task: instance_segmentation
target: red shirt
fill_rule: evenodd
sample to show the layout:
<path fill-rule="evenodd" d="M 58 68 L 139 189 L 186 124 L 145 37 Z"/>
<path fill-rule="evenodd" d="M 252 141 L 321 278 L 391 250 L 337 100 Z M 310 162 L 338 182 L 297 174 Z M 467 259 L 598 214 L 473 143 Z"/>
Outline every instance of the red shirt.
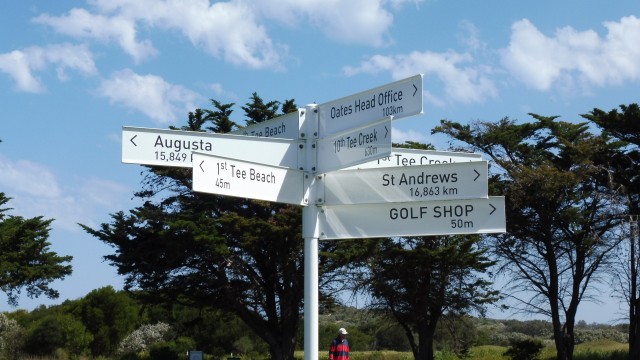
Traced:
<path fill-rule="evenodd" d="M 349 360 L 349 344 L 346 338 L 341 340 L 340 337 L 336 337 L 332 342 L 330 347 L 329 356 L 329 360 Z"/>

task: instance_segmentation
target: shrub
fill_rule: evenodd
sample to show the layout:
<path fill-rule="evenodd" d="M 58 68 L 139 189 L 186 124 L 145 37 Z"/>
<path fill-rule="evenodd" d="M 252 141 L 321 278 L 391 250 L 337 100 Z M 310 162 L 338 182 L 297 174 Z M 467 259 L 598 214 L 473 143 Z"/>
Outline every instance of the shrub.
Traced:
<path fill-rule="evenodd" d="M 25 340 L 25 348 L 26 352 L 36 355 L 54 355 L 56 350 L 74 357 L 82 355 L 87 352 L 93 337 L 79 320 L 68 314 L 58 313 L 52 313 L 47 315 L 34 324 Z"/>
<path fill-rule="evenodd" d="M 165 323 L 160 322 L 153 325 L 149 324 L 143 325 L 123 339 L 118 348 L 118 354 L 122 355 L 147 351 L 151 345 L 169 340 L 171 334 L 171 329 L 169 325 Z"/>
<path fill-rule="evenodd" d="M 149 352 L 150 358 L 156 360 L 179 360 L 180 356 L 174 347 L 167 343 L 158 343 L 151 346 Z"/>
<path fill-rule="evenodd" d="M 0 357 L 5 357 L 9 359 L 17 359 L 20 350 L 23 344 L 24 335 L 24 331 L 17 322 L 16 320 L 10 319 L 3 313 L 0 313 Z"/>
<path fill-rule="evenodd" d="M 541 341 L 535 339 L 529 338 L 530 339 L 513 340 L 510 347 L 504 354 L 513 360 L 533 360 L 538 359 L 540 353 L 544 346 Z"/>

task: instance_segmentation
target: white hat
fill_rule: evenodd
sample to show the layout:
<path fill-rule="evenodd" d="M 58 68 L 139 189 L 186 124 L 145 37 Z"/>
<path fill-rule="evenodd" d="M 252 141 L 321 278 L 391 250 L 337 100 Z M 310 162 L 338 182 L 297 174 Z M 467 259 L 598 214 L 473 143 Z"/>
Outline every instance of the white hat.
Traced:
<path fill-rule="evenodd" d="M 344 335 L 348 334 L 348 333 L 345 328 L 340 328 L 338 332 L 340 332 L 338 333 Z"/>

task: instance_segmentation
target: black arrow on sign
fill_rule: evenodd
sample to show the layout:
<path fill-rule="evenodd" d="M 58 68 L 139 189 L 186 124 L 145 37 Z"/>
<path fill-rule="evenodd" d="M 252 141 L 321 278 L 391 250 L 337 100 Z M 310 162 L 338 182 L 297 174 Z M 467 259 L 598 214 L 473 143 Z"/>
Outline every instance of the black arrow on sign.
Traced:
<path fill-rule="evenodd" d="M 477 179 L 480 175 L 480 173 L 475 169 L 474 168 L 474 172 L 477 174 L 475 178 L 474 179 L 475 182 Z"/>
<path fill-rule="evenodd" d="M 386 125 L 385 127 L 386 133 L 385 134 L 385 138 L 386 138 L 389 132 L 388 128 L 387 127 Z"/>
<path fill-rule="evenodd" d="M 416 84 L 412 84 L 415 90 L 414 91 L 413 97 L 414 96 L 415 96 L 417 92 L 418 88 L 414 85 Z"/>
<path fill-rule="evenodd" d="M 495 207 L 491 204 L 488 204 L 491 206 L 492 210 L 490 213 L 490 215 L 491 215 L 495 212 L 497 208 Z"/>
<path fill-rule="evenodd" d="M 201 167 L 202 172 L 205 172 L 202 166 L 204 162 L 204 160 L 202 160 L 202 161 L 199 165 L 200 169 Z"/>
<path fill-rule="evenodd" d="M 133 141 L 137 136 L 138 135 L 134 135 L 130 140 L 131 143 L 135 146 L 137 146 L 137 144 Z"/>

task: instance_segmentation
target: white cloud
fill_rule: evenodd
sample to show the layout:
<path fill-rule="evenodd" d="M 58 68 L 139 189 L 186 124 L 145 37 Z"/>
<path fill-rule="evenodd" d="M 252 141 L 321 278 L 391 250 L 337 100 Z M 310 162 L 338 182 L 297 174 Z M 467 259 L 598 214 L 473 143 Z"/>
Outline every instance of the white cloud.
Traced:
<path fill-rule="evenodd" d="M 25 160 L 14 161 L 0 154 L 0 187 L 11 200 L 6 206 L 13 209 L 8 213 L 27 218 L 41 216 L 47 219 L 55 219 L 53 227 L 76 232 L 81 230 L 76 223 L 93 225 L 94 219 L 118 208 L 128 199 L 131 191 L 123 185 L 102 179 L 80 179 L 78 184 L 61 185 L 57 175 L 46 165 Z"/>
<path fill-rule="evenodd" d="M 111 102 L 135 109 L 161 124 L 166 124 L 179 118 L 196 108 L 196 102 L 201 101 L 202 96 L 179 85 L 170 84 L 160 77 L 155 75 L 138 75 L 128 68 L 114 73 L 109 79 L 103 81 L 98 90 L 99 95 L 108 98 Z"/>
<path fill-rule="evenodd" d="M 111 17 L 93 14 L 84 9 L 71 9 L 68 15 L 57 17 L 44 14 L 33 19 L 34 22 L 50 26 L 60 33 L 77 38 L 86 39 L 96 39 L 102 41 L 115 41 L 137 62 L 141 61 L 158 53 L 153 47 L 149 41 L 137 41 L 135 24 L 133 20 L 120 16 Z"/>
<path fill-rule="evenodd" d="M 252 4 L 246 4 L 242 1 L 217 2 L 213 4 L 206 0 L 195 0 L 187 2 L 175 0 L 159 1 L 154 0 L 126 1 L 116 1 L 94 0 L 93 4 L 99 13 L 95 15 L 84 9 L 73 9 L 67 15 L 59 16 L 41 15 L 33 21 L 53 27 L 56 31 L 73 37 L 103 41 L 115 41 L 130 55 L 137 61 L 141 61 L 157 53 L 150 40 L 138 40 L 138 30 L 146 27 L 177 31 L 187 38 L 196 46 L 200 46 L 211 55 L 222 58 L 231 63 L 255 69 L 271 68 L 278 69 L 282 68 L 281 52 L 287 52 L 285 47 L 273 44 L 265 29 L 255 17 Z"/>
<path fill-rule="evenodd" d="M 479 36 L 479 31 L 476 26 L 472 23 L 465 20 L 460 22 L 459 26 L 460 32 L 458 36 L 459 39 L 469 50 L 474 52 L 479 51 L 485 51 L 488 45 L 482 41 Z"/>
<path fill-rule="evenodd" d="M 493 97 L 497 96 L 497 89 L 490 77 L 492 69 L 486 66 L 478 65 L 464 65 L 473 61 L 473 57 L 468 54 L 451 51 L 443 53 L 427 52 L 415 52 L 407 54 L 391 56 L 375 55 L 364 61 L 357 67 L 344 67 L 344 73 L 350 76 L 360 73 L 370 73 L 389 72 L 394 79 L 405 78 L 420 73 L 425 73 L 425 78 L 436 77 L 442 82 L 444 89 L 444 94 L 442 98 L 430 93 L 426 93 L 427 100 L 440 105 L 446 103 L 479 103 Z"/>
<path fill-rule="evenodd" d="M 42 67 L 42 64 L 34 64 L 23 51 L 16 50 L 9 53 L 0 54 L 0 71 L 1 71 L 9 75 L 15 81 L 17 90 L 26 92 L 37 93 L 43 92 L 45 88 L 38 78 L 33 74 L 32 70 L 36 67 Z"/>
<path fill-rule="evenodd" d="M 223 85 L 219 83 L 213 83 L 209 85 L 208 84 L 207 88 L 212 91 L 217 96 L 224 97 L 225 99 L 229 99 L 235 102 L 241 101 L 240 99 L 234 92 L 230 91 L 223 87 Z"/>
<path fill-rule="evenodd" d="M 333 40 L 344 43 L 354 43 L 378 46 L 387 45 L 390 41 L 387 37 L 387 33 L 394 20 L 392 13 L 384 8 L 389 5 L 393 8 L 398 8 L 406 2 L 416 2 L 399 0 L 391 1 L 379 0 L 275 0 L 258 1 L 256 5 L 265 18 L 282 22 L 292 26 L 305 26 L 312 25 Z"/>
<path fill-rule="evenodd" d="M 92 54 L 86 45 L 59 44 L 55 44 L 44 47 L 31 47 L 21 50 L 15 50 L 9 53 L 0 54 L 0 71 L 6 73 L 15 81 L 17 90 L 26 92 L 37 93 L 44 92 L 46 88 L 39 78 L 34 73 L 45 70 L 50 65 L 55 66 L 58 76 L 61 81 L 67 80 L 66 69 L 72 69 L 88 75 L 97 73 Z"/>
<path fill-rule="evenodd" d="M 594 86 L 619 85 L 626 81 L 640 81 L 640 49 L 637 45 L 640 41 L 640 19 L 634 16 L 623 17 L 619 22 L 605 22 L 604 26 L 608 31 L 605 37 L 600 37 L 594 30 L 578 31 L 570 27 L 559 28 L 553 36 L 546 36 L 527 19 L 520 20 L 512 25 L 512 34 L 509 46 L 502 50 L 502 64 L 517 79 L 532 88 L 543 91 L 549 90 L 554 86 L 565 87 L 575 84 L 585 87 Z"/>
<path fill-rule="evenodd" d="M 399 129 L 393 128 L 392 133 L 392 143 L 404 143 L 407 141 L 413 141 L 421 143 L 425 143 L 427 140 L 427 136 L 423 133 L 418 131 L 412 130 L 404 131 Z"/>
<path fill-rule="evenodd" d="M 7 189 L 5 193 L 13 190 L 27 194 L 30 196 L 47 198 L 60 196 L 61 191 L 54 174 L 48 168 L 43 165 L 24 160 L 13 162 L 0 154 L 0 172 L 2 175 L 0 178 L 0 184 L 3 189 Z"/>

